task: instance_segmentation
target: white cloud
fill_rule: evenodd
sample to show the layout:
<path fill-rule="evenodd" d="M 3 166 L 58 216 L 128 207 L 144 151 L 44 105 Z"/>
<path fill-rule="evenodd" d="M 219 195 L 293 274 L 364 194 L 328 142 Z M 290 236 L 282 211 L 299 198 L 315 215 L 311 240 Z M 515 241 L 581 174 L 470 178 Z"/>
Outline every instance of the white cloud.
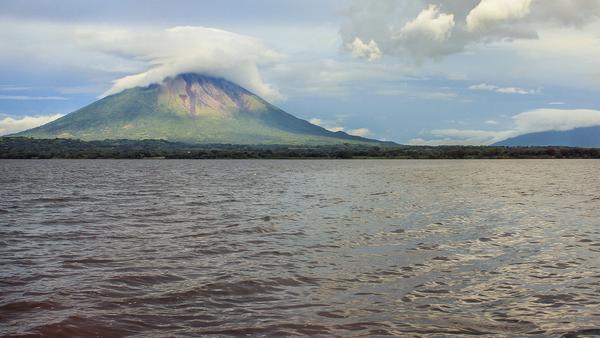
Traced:
<path fill-rule="evenodd" d="M 109 78 L 114 78 L 115 74 L 131 73 L 148 67 L 143 60 L 136 60 L 127 55 L 111 55 L 92 48 L 94 41 L 87 41 L 79 33 L 89 31 L 94 32 L 123 31 L 116 28 L 99 25 L 76 24 L 46 21 L 17 19 L 7 17 L 0 20 L 0 40 L 2 44 L 2 53 L 0 53 L 0 63 L 40 72 L 65 70 L 83 77 L 87 76 Z"/>
<path fill-rule="evenodd" d="M 333 127 L 325 128 L 328 130 L 334 132 L 344 131 L 344 128 L 339 126 L 335 126 L 337 127 Z"/>
<path fill-rule="evenodd" d="M 483 123 L 490 125 L 494 125 L 498 124 L 498 122 L 494 120 L 487 120 Z"/>
<path fill-rule="evenodd" d="M 521 88 L 515 87 L 504 87 L 496 89 L 496 92 L 506 94 L 514 94 L 527 95 L 534 94 L 538 92 L 537 90 L 529 90 Z"/>
<path fill-rule="evenodd" d="M 405 38 L 409 37 L 416 38 L 425 38 L 439 41 L 446 40 L 449 36 L 455 24 L 453 14 L 440 13 L 440 9 L 439 6 L 433 5 L 429 5 L 429 7 L 421 11 L 415 19 L 406 23 L 400 31 L 400 38 Z"/>
<path fill-rule="evenodd" d="M 0 119 L 0 135 L 5 135 L 15 133 L 42 125 L 55 120 L 63 116 L 62 114 L 53 114 L 55 115 L 41 116 L 28 116 L 17 118 L 7 117 Z"/>
<path fill-rule="evenodd" d="M 105 95 L 116 93 L 128 88 L 162 82 L 167 77 L 189 72 L 195 72 L 225 78 L 243 86 L 268 100 L 280 100 L 284 98 L 275 87 L 263 81 L 259 71 L 259 66 L 269 65 L 281 60 L 283 55 L 265 47 L 259 40 L 250 37 L 212 28 L 192 26 L 182 26 L 159 31 L 122 31 L 116 30 L 94 31 L 80 31 L 79 35 L 91 48 L 115 55 L 122 55 L 147 62 L 150 68 L 143 72 L 123 77 L 113 81 L 113 87 L 107 91 Z"/>
<path fill-rule="evenodd" d="M 489 91 L 494 92 L 505 94 L 513 94 L 528 95 L 540 93 L 540 89 L 534 90 L 530 90 L 522 88 L 516 87 L 500 87 L 495 85 L 491 85 L 486 83 L 482 83 L 480 84 L 467 87 L 471 90 Z"/>
<path fill-rule="evenodd" d="M 377 43 L 372 40 L 371 39 L 368 43 L 364 43 L 360 38 L 356 37 L 352 42 L 347 44 L 346 48 L 351 51 L 352 55 L 357 58 L 363 58 L 369 61 L 373 61 L 379 59 L 382 55 L 381 51 L 378 46 Z"/>
<path fill-rule="evenodd" d="M 567 26 L 583 27 L 600 18 L 600 0 L 462 0 L 380 0 L 378 1 L 355 1 L 344 13 L 347 19 L 343 22 L 340 32 L 343 43 L 347 44 L 358 38 L 364 41 L 374 41 L 383 55 L 396 56 L 404 60 L 408 55 L 419 63 L 429 59 L 438 60 L 445 56 L 479 48 L 484 45 L 501 42 L 509 44 L 515 41 L 538 39 L 540 33 L 552 28 L 563 28 Z M 555 50 L 564 49 L 562 45 L 554 45 Z M 587 48 L 584 44 L 578 44 L 580 48 Z"/>
<path fill-rule="evenodd" d="M 480 83 L 482 84 L 474 85 L 470 86 L 469 89 L 474 90 L 480 90 L 491 91 L 495 91 L 498 87 L 494 85 L 490 85 L 485 83 Z"/>
<path fill-rule="evenodd" d="M 359 128 L 355 129 L 351 129 L 346 132 L 350 135 L 364 137 L 368 136 L 370 133 L 369 129 L 365 128 Z"/>
<path fill-rule="evenodd" d="M 285 56 L 267 47 L 259 40 L 252 37 L 212 28 L 193 26 L 180 26 L 167 29 L 160 29 L 140 26 L 127 28 L 115 26 L 20 20 L 9 19 L 0 20 L 0 40 L 3 49 L 0 55 L 0 64 L 18 64 L 28 68 L 57 70 L 66 69 L 81 76 L 88 75 L 97 83 L 98 78 L 107 79 L 115 79 L 112 86 L 104 95 L 115 93 L 127 88 L 161 82 L 164 78 L 186 72 L 196 72 L 217 77 L 222 77 L 239 84 L 268 100 L 280 100 L 284 98 L 275 86 L 265 81 L 261 75 L 262 70 L 283 60 Z"/>
<path fill-rule="evenodd" d="M 428 59 L 438 59 L 446 55 L 463 52 L 467 46 L 479 43 L 483 41 L 496 41 L 508 38 L 531 38 L 536 37 L 535 32 L 528 28 L 524 29 L 512 27 L 490 30 L 484 34 L 469 32 L 465 18 L 473 7 L 472 1 L 452 2 L 445 0 L 426 0 L 398 1 L 382 0 L 380 1 L 358 1 L 346 11 L 347 19 L 340 31 L 343 42 L 348 43 L 358 38 L 364 41 L 374 41 L 384 55 L 391 55 L 403 58 L 407 56 L 420 63 Z"/>
<path fill-rule="evenodd" d="M 67 100 L 67 98 L 59 96 L 35 96 L 13 95 L 0 95 L 0 100 L 15 100 L 19 101 L 40 100 Z"/>
<path fill-rule="evenodd" d="M 516 131 L 520 134 L 532 132 L 555 130 L 560 131 L 570 130 L 576 128 L 600 125 L 600 110 L 582 109 L 573 109 L 569 110 L 555 109 L 536 109 L 515 115 L 513 118 L 516 124 Z"/>
<path fill-rule="evenodd" d="M 532 0 L 481 0 L 481 2 L 474 8 L 470 11 L 466 18 L 467 27 L 469 31 L 488 30 L 500 22 L 508 20 L 522 18 L 529 14 Z"/>
<path fill-rule="evenodd" d="M 409 21 L 397 32 L 391 32 L 391 41 L 397 46 L 404 46 L 405 50 L 404 52 L 410 54 L 420 62 L 424 59 L 432 55 L 442 55 L 448 52 L 448 41 L 455 25 L 454 18 L 454 14 L 440 13 L 440 7 L 435 5 L 430 5 L 420 12 L 415 19 Z"/>
<path fill-rule="evenodd" d="M 409 140 L 409 144 L 420 145 L 440 145 L 445 144 L 468 145 L 488 145 L 513 137 L 534 132 L 553 131 L 565 131 L 585 127 L 600 126 L 600 110 L 582 109 L 563 110 L 559 109 L 537 109 L 528 111 L 513 116 L 514 126 L 512 129 L 499 131 L 487 130 L 459 129 L 441 129 L 431 130 L 430 134 L 435 138 L 427 140 L 422 138 L 417 138 Z"/>

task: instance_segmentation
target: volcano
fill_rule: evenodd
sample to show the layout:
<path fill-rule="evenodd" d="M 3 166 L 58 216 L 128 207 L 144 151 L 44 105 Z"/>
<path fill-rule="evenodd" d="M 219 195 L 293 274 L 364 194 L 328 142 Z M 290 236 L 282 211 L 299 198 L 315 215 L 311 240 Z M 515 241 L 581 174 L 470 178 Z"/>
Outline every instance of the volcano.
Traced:
<path fill-rule="evenodd" d="M 333 132 L 287 113 L 240 86 L 225 79 L 195 74 L 182 74 L 174 77 L 166 78 L 162 83 L 128 89 L 116 94 L 108 96 L 52 122 L 12 135 L 36 138 L 68 138 L 86 140 L 125 139 L 137 140 L 148 139 L 161 139 L 171 141 L 208 144 L 252 144 L 325 145 L 345 143 L 376 144 L 384 142 L 347 134 L 343 132 Z"/>

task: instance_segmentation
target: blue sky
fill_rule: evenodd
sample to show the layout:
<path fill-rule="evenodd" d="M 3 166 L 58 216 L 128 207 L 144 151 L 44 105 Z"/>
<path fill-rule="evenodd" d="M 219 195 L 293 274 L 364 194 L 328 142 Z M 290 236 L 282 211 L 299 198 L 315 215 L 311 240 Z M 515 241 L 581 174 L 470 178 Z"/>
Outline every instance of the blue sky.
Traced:
<path fill-rule="evenodd" d="M 147 84 L 177 72 L 196 71 L 224 77 L 241 84 L 295 115 L 334 130 L 345 130 L 355 134 L 412 144 L 488 144 L 503 138 L 534 131 L 556 130 L 600 124 L 600 0 L 497 0 L 243 1 L 228 1 L 15 1 L 0 1 L 0 135 L 43 123 L 88 104 L 100 97 L 132 86 Z"/>

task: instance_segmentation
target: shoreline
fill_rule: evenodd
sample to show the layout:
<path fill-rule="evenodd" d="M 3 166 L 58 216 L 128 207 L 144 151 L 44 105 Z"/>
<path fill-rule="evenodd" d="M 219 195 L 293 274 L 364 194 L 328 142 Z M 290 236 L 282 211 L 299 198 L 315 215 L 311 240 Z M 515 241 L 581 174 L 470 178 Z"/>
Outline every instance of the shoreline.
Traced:
<path fill-rule="evenodd" d="M 192 144 L 159 140 L 120 140 L 86 141 L 70 139 L 41 139 L 6 137 L 0 137 L 0 159 L 171 159 L 302 159 L 306 160 L 321 159 L 379 159 L 415 160 L 438 159 L 600 159 L 600 148 L 583 148 L 559 146 L 540 146 L 518 147 L 494 146 L 418 146 L 379 144 L 371 145 L 344 144 L 328 145 L 245 145 L 223 144 Z"/>

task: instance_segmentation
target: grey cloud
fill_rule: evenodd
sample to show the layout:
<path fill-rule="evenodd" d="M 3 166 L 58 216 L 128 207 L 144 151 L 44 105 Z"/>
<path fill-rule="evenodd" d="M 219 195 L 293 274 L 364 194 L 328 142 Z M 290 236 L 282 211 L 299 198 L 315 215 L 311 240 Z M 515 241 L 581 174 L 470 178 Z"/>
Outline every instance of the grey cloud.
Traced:
<path fill-rule="evenodd" d="M 550 1 L 546 0 L 537 0 L 533 2 L 532 15 L 532 19 L 540 21 L 552 20 L 564 25 L 580 27 L 600 17 L 600 0 L 554 0 Z"/>
<path fill-rule="evenodd" d="M 390 55 L 402 58 L 409 58 L 420 64 L 428 59 L 438 59 L 444 56 L 464 51 L 468 46 L 476 44 L 521 39 L 537 39 L 539 28 L 558 23 L 564 25 L 581 26 L 599 17 L 600 9 L 600 0 L 559 0 L 555 1 L 537 0 L 515 0 L 507 3 L 503 0 L 433 0 L 403 1 L 381 0 L 377 1 L 356 1 L 345 13 L 345 21 L 340 30 L 340 35 L 345 45 L 357 39 L 364 41 L 373 41 L 384 55 Z M 414 29 L 407 30 L 408 26 Z"/>

